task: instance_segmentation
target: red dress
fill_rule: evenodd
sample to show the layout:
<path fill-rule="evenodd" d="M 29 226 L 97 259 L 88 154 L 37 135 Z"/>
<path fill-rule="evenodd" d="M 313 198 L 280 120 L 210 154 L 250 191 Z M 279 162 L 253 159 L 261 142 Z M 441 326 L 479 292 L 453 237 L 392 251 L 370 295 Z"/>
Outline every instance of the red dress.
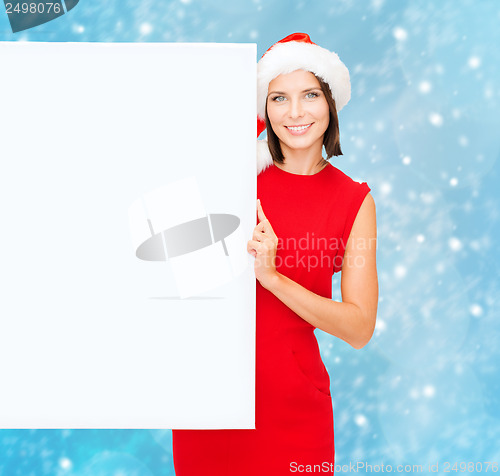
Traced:
<path fill-rule="evenodd" d="M 256 300 L 256 430 L 173 430 L 173 453 L 176 476 L 283 476 L 306 471 L 306 465 L 320 465 L 321 474 L 333 474 L 334 458 L 334 427 L 329 375 L 321 358 L 313 327 L 257 282 Z M 258 175 L 257 183 L 258 193 L 263 209 L 279 240 L 275 266 L 278 271 L 316 294 L 331 298 L 332 274 L 341 270 L 343 254 L 354 220 L 362 202 L 370 189 L 366 183 L 358 183 L 329 163 L 319 172 L 313 175 L 300 175 L 286 172 L 272 165 Z"/>

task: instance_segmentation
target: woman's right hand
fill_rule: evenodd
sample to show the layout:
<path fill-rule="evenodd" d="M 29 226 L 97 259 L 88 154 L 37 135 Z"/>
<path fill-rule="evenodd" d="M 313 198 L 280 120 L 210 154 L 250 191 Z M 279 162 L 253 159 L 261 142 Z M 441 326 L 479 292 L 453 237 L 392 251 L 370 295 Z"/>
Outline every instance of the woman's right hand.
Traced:
<path fill-rule="evenodd" d="M 275 264 L 278 243 L 278 239 L 269 221 L 265 215 L 261 205 L 260 200 L 257 200 L 257 210 L 259 222 L 254 229 L 253 234 L 253 239 L 248 241 L 247 247 L 247 251 L 255 257 L 255 265 L 254 263 L 255 275 L 261 285 L 266 288 L 278 275 Z"/>

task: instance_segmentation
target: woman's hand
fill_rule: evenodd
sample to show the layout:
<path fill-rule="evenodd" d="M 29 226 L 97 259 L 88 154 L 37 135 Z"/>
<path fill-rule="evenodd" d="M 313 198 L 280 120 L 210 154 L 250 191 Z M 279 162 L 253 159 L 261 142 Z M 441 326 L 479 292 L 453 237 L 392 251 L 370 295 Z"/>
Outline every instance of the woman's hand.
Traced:
<path fill-rule="evenodd" d="M 275 264 L 276 255 L 278 243 L 278 239 L 269 221 L 264 214 L 260 200 L 257 200 L 257 210 L 259 222 L 254 229 L 253 234 L 253 239 L 248 241 L 247 247 L 247 251 L 256 258 L 254 267 L 256 277 L 262 286 L 267 288 L 278 275 Z"/>

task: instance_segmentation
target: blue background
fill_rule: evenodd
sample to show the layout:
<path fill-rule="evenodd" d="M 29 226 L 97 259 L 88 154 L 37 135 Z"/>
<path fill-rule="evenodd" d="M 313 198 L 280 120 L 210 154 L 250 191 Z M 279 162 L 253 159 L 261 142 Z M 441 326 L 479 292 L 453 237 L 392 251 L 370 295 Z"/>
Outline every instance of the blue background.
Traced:
<path fill-rule="evenodd" d="M 377 327 L 370 344 L 358 351 L 339 339 L 316 329 L 323 357 L 331 377 L 335 419 L 336 463 L 383 465 L 423 465 L 423 472 L 428 472 L 428 465 L 439 463 L 439 474 L 444 473 L 446 462 L 483 462 L 482 473 L 486 472 L 486 462 L 500 462 L 500 300 L 498 239 L 500 211 L 498 186 L 499 176 L 500 22 L 499 2 L 454 0 L 409 2 L 397 0 L 343 1 L 252 0 L 186 0 L 178 1 L 82 0 L 73 10 L 46 24 L 13 35 L 4 8 L 0 5 L 0 41 L 180 42 L 208 42 L 257 43 L 259 58 L 270 45 L 292 32 L 308 32 L 315 43 L 337 52 L 351 73 L 352 99 L 339 115 L 343 155 L 330 161 L 356 180 L 369 182 L 377 207 L 380 300 Z M 0 475 L 110 475 L 173 475 L 171 430 L 0 430 Z M 340 300 L 340 279 L 336 275 L 333 282 L 334 298 Z"/>

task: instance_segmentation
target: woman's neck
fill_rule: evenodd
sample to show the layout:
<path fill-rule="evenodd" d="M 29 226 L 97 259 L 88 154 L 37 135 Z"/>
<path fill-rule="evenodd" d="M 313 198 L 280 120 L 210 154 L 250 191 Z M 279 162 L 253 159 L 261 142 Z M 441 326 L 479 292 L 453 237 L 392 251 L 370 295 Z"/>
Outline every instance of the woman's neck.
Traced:
<path fill-rule="evenodd" d="M 306 151 L 296 149 L 292 149 L 282 150 L 284 155 L 284 164 L 273 163 L 278 167 L 290 173 L 304 175 L 312 175 L 317 173 L 323 169 L 328 163 L 322 156 L 322 144 L 320 148 L 311 148 Z"/>

